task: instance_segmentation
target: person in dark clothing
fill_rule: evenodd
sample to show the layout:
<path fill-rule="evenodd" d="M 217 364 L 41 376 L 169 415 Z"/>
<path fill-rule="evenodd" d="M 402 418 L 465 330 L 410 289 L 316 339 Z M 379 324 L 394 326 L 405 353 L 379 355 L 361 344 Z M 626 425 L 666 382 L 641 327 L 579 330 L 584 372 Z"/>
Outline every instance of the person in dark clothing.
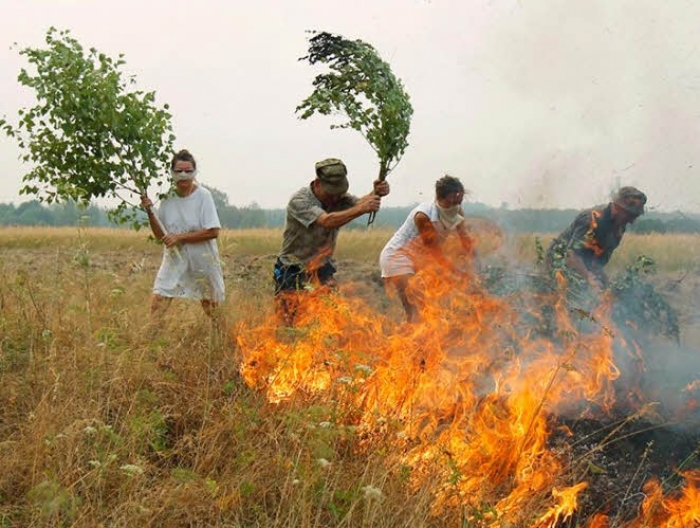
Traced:
<path fill-rule="evenodd" d="M 646 195 L 636 187 L 627 186 L 619 189 L 609 204 L 597 206 L 580 213 L 568 228 L 553 240 L 547 252 L 546 259 L 547 268 L 553 274 L 565 267 L 581 276 L 589 285 L 598 288 L 605 288 L 609 281 L 603 269 L 620 243 L 628 225 L 632 223 L 645 212 Z"/>

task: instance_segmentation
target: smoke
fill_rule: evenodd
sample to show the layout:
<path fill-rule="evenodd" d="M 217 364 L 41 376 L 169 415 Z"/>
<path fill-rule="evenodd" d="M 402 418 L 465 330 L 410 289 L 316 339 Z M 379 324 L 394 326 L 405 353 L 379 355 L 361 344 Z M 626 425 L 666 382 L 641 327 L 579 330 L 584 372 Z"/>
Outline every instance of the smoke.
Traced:
<path fill-rule="evenodd" d="M 676 310 L 685 312 L 696 308 L 685 306 L 678 307 L 678 299 L 665 294 L 664 284 L 653 286 L 644 277 L 624 272 L 617 276 L 623 285 L 632 286 L 608 297 L 610 304 L 607 314 L 595 315 L 604 299 L 587 290 L 568 297 L 565 302 L 569 322 L 583 344 L 591 336 L 608 332 L 612 337 L 612 359 L 620 374 L 613 382 L 615 403 L 607 410 L 585 401 L 569 401 L 557 406 L 557 414 L 574 419 L 585 411 L 600 418 L 632 414 L 643 408 L 653 409 L 654 423 L 669 423 L 677 427 L 690 428 L 700 423 L 700 351 L 689 346 L 681 346 L 672 339 L 678 324 Z M 566 347 L 560 342 L 561 322 L 555 321 L 554 307 L 557 286 L 548 276 L 543 266 L 536 265 L 536 247 L 523 247 L 522 239 L 503 232 L 498 239 L 502 242 L 493 253 L 484 255 L 480 274 L 482 285 L 494 296 L 504 298 L 519 319 L 519 332 L 531 332 L 532 336 L 545 341 L 564 355 Z M 477 236 L 485 234 L 483 225 L 477 225 Z M 661 308 L 649 300 L 668 303 Z M 540 245 L 540 250 L 546 251 L 546 245 Z"/>
<path fill-rule="evenodd" d="M 660 417 L 675 427 L 686 429 L 697 428 L 700 424 L 700 352 L 696 349 L 674 345 L 670 343 L 653 343 L 644 347 L 645 368 L 641 376 L 641 389 L 650 401 L 658 402 Z"/>

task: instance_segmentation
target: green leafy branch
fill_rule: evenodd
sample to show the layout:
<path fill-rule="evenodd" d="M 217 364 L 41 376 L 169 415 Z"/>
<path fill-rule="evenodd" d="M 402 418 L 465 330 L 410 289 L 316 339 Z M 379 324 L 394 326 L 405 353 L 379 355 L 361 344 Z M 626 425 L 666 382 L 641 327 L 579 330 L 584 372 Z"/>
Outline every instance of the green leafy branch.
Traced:
<path fill-rule="evenodd" d="M 308 54 L 300 59 L 314 65 L 319 63 L 327 65 L 330 71 L 316 76 L 313 82 L 314 90 L 296 109 L 302 119 L 306 119 L 317 113 L 328 115 L 337 113 L 344 114 L 346 121 L 330 128 L 350 128 L 360 132 L 379 157 L 379 179 L 384 180 L 400 161 L 408 145 L 407 141 L 413 109 L 401 82 L 393 73 L 388 63 L 381 59 L 374 48 L 369 44 L 360 40 L 350 40 L 338 35 L 313 31 Z"/>
<path fill-rule="evenodd" d="M 21 160 L 33 167 L 23 178 L 24 185 L 19 193 L 36 196 L 40 200 L 49 203 L 71 199 L 84 204 L 101 197 L 115 198 L 120 202 L 110 216 L 120 222 L 132 221 L 136 225 L 136 206 L 124 196 L 145 194 L 150 185 L 164 185 L 174 138 L 168 105 L 156 106 L 155 92 L 134 91 L 135 77 L 122 74 L 121 68 L 125 63 L 121 53 L 116 60 L 93 48 L 87 50 L 65 30 L 52 28 L 47 31 L 44 48 L 24 48 L 19 52 L 32 66 L 31 71 L 23 68 L 18 75 L 19 84 L 34 90 L 37 102 L 35 106 L 18 110 L 18 122 L 14 125 L 0 118 L 0 128 L 10 137 L 15 139 L 22 153 Z"/>
<path fill-rule="evenodd" d="M 639 255 L 634 263 L 621 272 L 611 281 L 610 288 L 620 302 L 615 304 L 613 315 L 617 321 L 630 323 L 639 328 L 648 335 L 659 333 L 680 343 L 680 329 L 677 311 L 669 305 L 665 298 L 660 294 L 648 280 L 648 276 L 656 273 L 656 267 L 653 259 L 644 255 Z"/>

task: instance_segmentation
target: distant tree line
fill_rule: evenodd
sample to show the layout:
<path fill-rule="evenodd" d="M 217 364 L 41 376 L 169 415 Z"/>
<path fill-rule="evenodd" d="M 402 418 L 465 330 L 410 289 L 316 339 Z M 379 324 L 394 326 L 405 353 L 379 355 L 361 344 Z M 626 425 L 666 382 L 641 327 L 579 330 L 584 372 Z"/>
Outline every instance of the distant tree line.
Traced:
<path fill-rule="evenodd" d="M 0 203 L 0 226 L 73 226 L 80 224 L 96 226 L 108 226 L 112 225 L 108 219 L 106 210 L 94 205 L 82 207 L 71 201 L 44 205 L 37 200 L 24 202 L 16 206 L 12 204 Z"/>
<path fill-rule="evenodd" d="M 106 209 L 93 205 L 84 207 L 70 201 L 45 205 L 33 200 L 16 205 L 0 203 L 0 226 L 69 226 L 82 225 L 118 227 L 109 218 Z M 491 219 L 507 231 L 517 233 L 533 232 L 544 233 L 558 233 L 572 221 L 579 211 L 574 209 L 509 209 L 506 204 L 496 208 L 478 203 L 464 204 L 465 215 Z M 212 194 L 223 226 L 232 229 L 265 228 L 279 228 L 285 224 L 285 209 L 264 209 L 255 203 L 241 207 L 229 204 L 227 194 L 217 189 L 208 187 Z M 700 214 L 650 212 L 639 219 L 631 226 L 630 232 L 641 233 L 700 233 Z M 397 228 L 403 223 L 413 206 L 398 207 L 383 207 L 377 216 L 375 223 L 376 227 Z M 366 227 L 366 218 L 362 217 L 349 224 L 351 229 L 360 229 Z"/>

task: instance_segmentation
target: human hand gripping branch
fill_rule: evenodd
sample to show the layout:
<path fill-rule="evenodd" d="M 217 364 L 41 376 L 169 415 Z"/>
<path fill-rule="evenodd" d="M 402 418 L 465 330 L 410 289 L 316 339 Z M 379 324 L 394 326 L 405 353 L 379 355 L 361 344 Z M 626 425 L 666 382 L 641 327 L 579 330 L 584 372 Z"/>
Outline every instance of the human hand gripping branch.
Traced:
<path fill-rule="evenodd" d="M 178 235 L 169 234 L 164 226 L 153 210 L 153 203 L 144 191 L 141 195 L 141 203 L 147 214 L 150 226 L 154 235 L 158 240 L 162 240 L 168 250 L 182 260 L 182 255 L 177 245 L 179 241 Z"/>
<path fill-rule="evenodd" d="M 373 182 L 373 195 L 380 199 L 385 196 L 389 194 L 390 190 L 389 184 L 386 180 L 386 175 L 384 175 L 384 179 L 378 179 Z M 379 208 L 378 207 L 376 211 L 369 211 L 368 226 L 371 226 L 375 220 L 376 214 Z"/>
<path fill-rule="evenodd" d="M 372 192 L 360 198 L 359 198 L 353 206 L 345 210 L 334 212 L 321 214 L 316 220 L 316 224 L 326 229 L 335 229 L 343 226 L 355 219 L 365 214 L 375 212 L 379 210 L 381 203 L 381 197 Z"/>

